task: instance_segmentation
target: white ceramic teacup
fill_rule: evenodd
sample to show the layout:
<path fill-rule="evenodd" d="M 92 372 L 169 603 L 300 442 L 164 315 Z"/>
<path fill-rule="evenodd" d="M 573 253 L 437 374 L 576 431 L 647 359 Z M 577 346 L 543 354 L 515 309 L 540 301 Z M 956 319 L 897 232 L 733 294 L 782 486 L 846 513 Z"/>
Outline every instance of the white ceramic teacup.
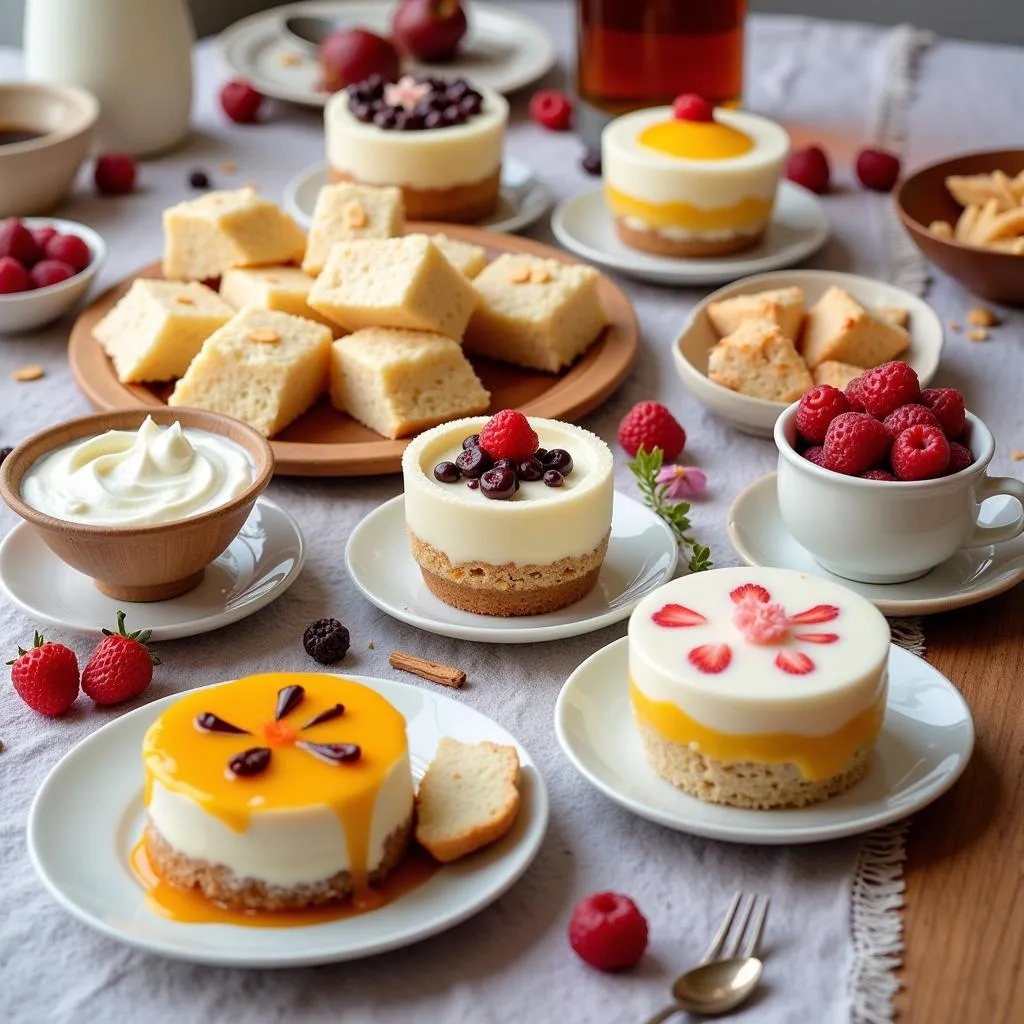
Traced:
<path fill-rule="evenodd" d="M 792 404 L 778 417 L 773 434 L 779 453 L 777 484 L 780 515 L 789 532 L 827 570 L 846 579 L 870 583 L 899 583 L 922 576 L 964 547 L 976 547 L 1008 541 L 1024 532 L 1024 480 L 989 476 L 986 471 L 995 451 L 992 433 L 975 415 L 968 413 L 964 440 L 976 458 L 970 466 L 950 476 L 920 481 L 894 482 L 866 480 L 828 471 L 803 458 L 797 451 L 795 419 L 798 403 Z M 1013 523 L 996 526 L 979 526 L 979 507 L 987 498 L 1009 494 L 1022 504 L 1022 512 Z"/>

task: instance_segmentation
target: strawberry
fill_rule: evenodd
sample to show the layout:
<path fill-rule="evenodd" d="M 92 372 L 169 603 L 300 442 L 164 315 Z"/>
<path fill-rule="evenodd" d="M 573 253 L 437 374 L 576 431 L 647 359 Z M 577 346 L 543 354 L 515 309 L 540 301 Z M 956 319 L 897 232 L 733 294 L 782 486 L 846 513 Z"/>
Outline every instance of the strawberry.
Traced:
<path fill-rule="evenodd" d="M 685 431 L 665 406 L 653 401 L 643 401 L 634 405 L 620 423 L 618 430 L 618 440 L 623 449 L 631 456 L 635 456 L 641 446 L 649 453 L 656 447 L 662 449 L 665 464 L 676 461 L 684 449 L 686 438 Z"/>
<path fill-rule="evenodd" d="M 688 655 L 689 662 L 700 671 L 710 674 L 717 674 L 725 670 L 731 662 L 732 654 L 729 645 L 717 643 L 718 644 L 706 644 L 693 648 Z"/>
<path fill-rule="evenodd" d="M 811 632 L 809 633 L 798 633 L 794 635 L 794 639 L 804 642 L 819 644 L 830 644 L 839 641 L 839 634 L 831 633 L 825 633 Z"/>
<path fill-rule="evenodd" d="M 98 704 L 104 705 L 120 703 L 139 695 L 152 681 L 152 668 L 161 662 L 146 646 L 151 634 L 150 630 L 125 633 L 125 612 L 117 611 L 117 633 L 103 628 L 104 637 L 93 652 L 82 674 L 82 690 Z"/>
<path fill-rule="evenodd" d="M 801 652 L 784 650 L 779 652 L 775 660 L 776 666 L 786 673 L 796 675 L 803 675 L 812 671 L 815 667 L 812 659 L 807 655 Z"/>
<path fill-rule="evenodd" d="M 34 635 L 33 646 L 28 650 L 18 647 L 18 658 L 7 663 L 12 665 L 11 677 L 16 692 L 33 710 L 48 716 L 57 716 L 69 709 L 76 699 L 79 691 L 79 670 L 75 653 L 65 645 L 46 641 L 37 631 Z"/>
<path fill-rule="evenodd" d="M 839 611 L 838 606 L 821 604 L 790 617 L 788 621 L 792 625 L 818 624 L 832 621 L 838 617 Z"/>
<path fill-rule="evenodd" d="M 748 595 L 755 597 L 760 603 L 769 603 L 771 599 L 769 593 L 763 586 L 751 583 L 747 583 L 740 586 L 731 591 L 729 596 L 734 603 L 738 604 Z"/>
<path fill-rule="evenodd" d="M 652 619 L 657 625 L 668 628 L 690 627 L 704 624 L 708 621 L 703 615 L 679 604 L 671 603 L 664 606 L 652 615 Z"/>

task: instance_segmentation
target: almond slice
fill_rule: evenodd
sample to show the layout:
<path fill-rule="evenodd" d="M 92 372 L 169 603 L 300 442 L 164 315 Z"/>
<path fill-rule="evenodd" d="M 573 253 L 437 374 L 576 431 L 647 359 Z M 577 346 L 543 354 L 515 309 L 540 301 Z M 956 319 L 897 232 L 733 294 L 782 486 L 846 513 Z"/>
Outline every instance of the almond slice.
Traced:
<path fill-rule="evenodd" d="M 271 329 L 261 328 L 250 330 L 248 336 L 249 340 L 257 343 L 270 344 L 275 344 L 281 340 L 279 335 Z"/>
<path fill-rule="evenodd" d="M 549 282 L 551 280 L 551 276 L 545 268 L 541 267 L 534 267 L 530 273 L 529 280 L 533 283 L 541 284 Z"/>
<path fill-rule="evenodd" d="M 517 284 L 524 283 L 530 280 L 531 274 L 530 268 L 524 265 L 520 265 L 512 268 L 508 275 L 508 280 L 512 283 Z"/>
<path fill-rule="evenodd" d="M 12 374 L 12 379 L 19 382 L 30 382 L 41 378 L 45 376 L 45 371 L 43 367 L 39 365 L 29 365 L 16 370 Z"/>
<path fill-rule="evenodd" d="M 973 342 L 983 342 L 988 340 L 989 336 L 988 332 L 985 328 L 977 327 L 966 332 L 966 338 Z"/>
<path fill-rule="evenodd" d="M 191 296 L 185 295 L 178 295 L 175 300 L 179 304 L 189 306 L 195 306 L 195 301 Z"/>
<path fill-rule="evenodd" d="M 368 218 L 365 210 L 358 201 L 353 200 L 344 208 L 344 218 L 347 226 L 351 228 L 362 228 L 367 226 L 368 222 Z"/>
<path fill-rule="evenodd" d="M 972 307 L 967 314 L 966 319 L 972 326 L 988 328 L 999 325 L 999 321 L 995 314 L 987 307 Z"/>

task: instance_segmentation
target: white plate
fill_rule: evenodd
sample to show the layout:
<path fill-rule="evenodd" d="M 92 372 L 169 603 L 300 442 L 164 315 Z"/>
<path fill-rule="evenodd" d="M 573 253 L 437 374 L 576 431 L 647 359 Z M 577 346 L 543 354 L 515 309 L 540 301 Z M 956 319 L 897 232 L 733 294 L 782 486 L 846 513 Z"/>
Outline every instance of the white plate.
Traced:
<path fill-rule="evenodd" d="M 858 275 L 818 270 L 793 270 L 758 275 L 735 282 L 708 295 L 694 308 L 683 331 L 673 346 L 672 352 L 677 371 L 685 387 L 698 401 L 738 430 L 758 436 L 771 437 L 776 419 L 789 403 L 771 401 L 740 394 L 711 381 L 706 375 L 709 351 L 719 338 L 707 315 L 707 305 L 733 296 L 789 287 L 800 287 L 804 293 L 806 305 L 811 306 L 832 285 L 843 288 L 865 307 L 898 306 L 908 310 L 910 347 L 901 357 L 915 369 L 923 387 L 931 381 L 939 365 L 944 339 L 943 324 L 929 305 L 909 292 L 894 285 Z"/>
<path fill-rule="evenodd" d="M 440 869 L 424 884 L 374 912 L 329 923 L 278 929 L 215 924 L 182 924 L 162 918 L 147 908 L 145 893 L 132 874 L 128 858 L 142 831 L 144 818 L 140 748 L 146 729 L 177 696 L 167 697 L 121 716 L 78 744 L 49 772 L 31 807 L 27 829 L 29 856 L 45 887 L 63 907 L 86 924 L 112 938 L 155 954 L 202 964 L 256 968 L 301 966 L 355 959 L 410 944 L 458 924 L 497 899 L 518 880 L 535 857 L 548 825 L 548 800 L 544 783 L 528 753 L 501 727 L 474 709 L 428 690 L 389 680 L 347 675 L 379 692 L 406 717 L 413 774 L 419 778 L 433 757 L 440 737 L 447 735 L 464 742 L 490 741 L 516 746 L 522 766 L 522 807 L 513 829 L 504 839 L 472 856 Z"/>
<path fill-rule="evenodd" d="M 117 609 L 125 609 L 129 626 L 152 629 L 152 639 L 159 641 L 190 636 L 220 628 L 249 616 L 283 595 L 300 573 L 307 553 L 299 526 L 283 508 L 261 495 L 242 529 L 225 551 L 208 567 L 201 585 L 175 599 L 144 603 L 125 602 L 101 594 L 91 579 L 68 566 L 57 557 L 26 522 L 15 526 L 0 543 L 0 588 L 7 600 L 38 622 L 53 625 L 72 632 L 92 635 L 115 622 Z"/>
<path fill-rule="evenodd" d="M 427 589 L 406 541 L 403 495 L 392 499 L 368 514 L 353 530 L 346 546 L 346 565 L 350 578 L 367 599 L 390 616 L 426 631 L 448 637 L 491 643 L 530 643 L 583 635 L 624 619 L 647 593 L 673 578 L 679 551 L 674 535 L 660 518 L 637 501 L 615 492 L 612 527 L 607 555 L 594 590 L 581 600 L 553 613 L 507 618 L 467 613 L 444 603 Z"/>
<path fill-rule="evenodd" d="M 321 73 L 315 55 L 285 30 L 284 19 L 298 14 L 342 19 L 353 27 L 362 27 L 386 36 L 390 35 L 390 17 L 395 4 L 352 0 L 313 0 L 280 6 L 240 20 L 219 35 L 220 55 L 235 74 L 249 79 L 257 89 L 268 96 L 310 106 L 323 106 L 329 94 L 316 87 Z M 474 2 L 468 10 L 469 28 L 456 58 L 443 64 L 423 65 L 410 60 L 403 63 L 403 70 L 415 74 L 441 74 L 450 78 L 461 77 L 505 94 L 521 88 L 542 77 L 555 64 L 556 52 L 552 36 L 534 20 L 497 5 Z"/>
<path fill-rule="evenodd" d="M 730 541 L 739 558 L 747 565 L 789 568 L 834 581 L 864 596 L 888 616 L 925 615 L 951 611 L 995 597 L 1024 580 L 1024 536 L 999 544 L 961 550 L 921 578 L 897 584 L 872 584 L 848 580 L 833 574 L 819 565 L 810 553 L 795 540 L 782 522 L 777 499 L 776 474 L 772 473 L 751 484 L 738 495 L 727 512 L 727 529 Z M 992 497 L 982 505 L 979 522 L 983 525 L 992 526 L 1016 522 L 1020 508 L 1011 496 Z"/>
<path fill-rule="evenodd" d="M 814 194 L 784 179 L 780 184 L 772 217 L 761 243 L 748 251 L 729 256 L 710 258 L 678 258 L 658 256 L 629 248 L 620 241 L 605 203 L 601 186 L 579 193 L 559 204 L 552 216 L 552 229 L 559 242 L 567 249 L 595 264 L 630 276 L 656 283 L 689 286 L 720 284 L 745 276 L 795 264 L 820 248 L 829 237 L 829 223 L 823 205 Z"/>
<path fill-rule="evenodd" d="M 760 811 L 708 804 L 686 794 L 659 777 L 647 763 L 634 722 L 628 695 L 628 637 L 604 647 L 584 662 L 566 681 L 555 706 L 555 727 L 560 746 L 580 773 L 609 798 L 640 816 L 679 831 L 720 840 L 766 845 L 816 842 L 864 832 L 912 814 L 944 793 L 962 773 L 973 749 L 974 729 L 969 708 L 955 687 L 925 661 L 893 645 L 889 657 L 889 693 L 883 730 L 877 741 L 875 760 L 864 779 L 846 792 L 819 804 L 799 809 Z"/>
<path fill-rule="evenodd" d="M 530 166 L 512 157 L 505 157 L 502 165 L 500 194 L 498 207 L 491 216 L 475 223 L 475 226 L 499 233 L 510 233 L 521 230 L 541 218 L 551 206 L 553 198 L 549 190 L 534 174 Z M 284 194 L 285 207 L 305 229 L 310 227 L 317 197 L 322 187 L 330 183 L 326 165 L 320 162 L 300 172 L 287 183 Z"/>

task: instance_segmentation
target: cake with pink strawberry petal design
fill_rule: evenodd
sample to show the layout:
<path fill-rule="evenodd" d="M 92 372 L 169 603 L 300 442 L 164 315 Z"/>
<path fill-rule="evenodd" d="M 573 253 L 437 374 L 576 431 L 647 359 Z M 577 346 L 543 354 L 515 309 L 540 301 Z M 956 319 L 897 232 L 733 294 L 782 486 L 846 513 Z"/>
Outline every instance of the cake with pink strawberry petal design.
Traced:
<path fill-rule="evenodd" d="M 728 568 L 695 574 L 671 582 L 648 595 L 631 614 L 628 633 L 631 704 L 648 761 L 659 775 L 699 800 L 747 808 L 797 807 L 824 800 L 851 787 L 866 774 L 885 713 L 890 635 L 887 621 L 870 602 L 842 586 L 794 571 L 764 568 Z"/>

